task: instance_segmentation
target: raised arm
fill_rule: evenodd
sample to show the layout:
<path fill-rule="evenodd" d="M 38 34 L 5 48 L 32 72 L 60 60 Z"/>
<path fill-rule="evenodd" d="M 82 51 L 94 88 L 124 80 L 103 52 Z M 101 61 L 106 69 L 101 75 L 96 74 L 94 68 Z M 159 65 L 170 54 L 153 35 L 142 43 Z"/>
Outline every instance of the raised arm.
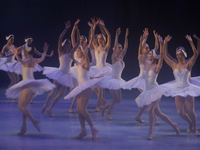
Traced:
<path fill-rule="evenodd" d="M 193 41 L 190 35 L 186 35 L 185 38 L 187 39 L 191 46 L 193 51 L 193 55 L 187 64 L 189 70 L 191 70 L 196 61 L 197 57 L 198 57 L 198 53 L 195 46 L 194 45 Z"/>
<path fill-rule="evenodd" d="M 166 38 L 165 36 L 164 45 L 164 46 L 161 52 L 161 55 L 167 64 L 174 70 L 177 63 L 178 62 L 174 60 L 176 59 L 172 59 L 171 55 L 168 53 L 167 46 L 168 48 L 168 43 L 171 39 L 172 38 L 169 34 Z"/>
<path fill-rule="evenodd" d="M 155 43 L 154 50 L 156 50 L 156 52 L 159 48 L 158 34 L 159 33 L 156 33 L 155 29 L 153 32 L 155 39 Z"/>
<path fill-rule="evenodd" d="M 102 21 L 104 20 L 100 20 L 99 24 L 102 26 L 107 35 L 107 42 L 105 48 L 105 50 L 108 54 L 109 48 L 110 50 L 111 40 L 111 35 L 105 26 L 104 22 Z"/>
<path fill-rule="evenodd" d="M 25 64 L 25 61 L 21 59 L 18 55 L 19 48 L 15 48 L 15 51 L 13 53 L 16 57 L 19 62 L 23 65 Z"/>
<path fill-rule="evenodd" d="M 113 51 L 111 58 L 112 56 L 112 61 L 116 56 L 116 50 L 118 46 L 118 38 L 121 33 L 121 28 L 118 28 L 116 31 L 115 39 Z"/>
<path fill-rule="evenodd" d="M 43 53 L 40 53 L 35 47 L 34 52 L 34 53 L 38 55 L 38 56 L 42 56 Z M 45 57 L 52 57 L 54 55 L 54 51 L 52 50 L 49 56 L 47 53 Z"/>
<path fill-rule="evenodd" d="M 158 73 L 159 73 L 160 69 L 162 68 L 163 60 L 162 53 L 161 56 L 159 58 L 158 63 L 155 69 L 155 72 Z M 159 39 L 160 48 L 161 54 L 163 51 L 164 46 L 162 37 L 159 35 L 157 35 L 158 41 Z"/>
<path fill-rule="evenodd" d="M 200 38 L 198 37 L 194 34 L 193 36 L 197 41 L 197 50 L 199 56 L 200 53 Z"/>
<path fill-rule="evenodd" d="M 129 32 L 129 28 L 127 28 L 126 31 L 124 44 L 124 48 L 122 54 L 122 59 L 124 57 L 127 51 L 128 47 L 128 38 Z"/>
<path fill-rule="evenodd" d="M 45 56 L 48 50 L 49 45 L 45 42 L 43 48 L 43 53 L 41 57 L 41 58 L 34 59 L 36 60 L 36 63 L 38 63 L 42 62 L 45 58 Z"/>
<path fill-rule="evenodd" d="M 75 39 L 75 35 L 76 29 L 80 21 L 80 19 L 76 19 L 78 20 L 76 21 L 72 30 L 71 37 L 72 46 L 74 47 L 76 43 Z M 80 40 L 80 39 L 79 38 L 79 40 Z"/>
<path fill-rule="evenodd" d="M 74 57 L 74 52 L 76 51 L 80 44 L 80 33 L 78 27 L 79 26 L 76 26 L 77 38 L 77 43 L 75 45 L 70 51 L 68 55 L 69 57 L 75 60 Z"/>
<path fill-rule="evenodd" d="M 92 34 L 94 35 L 95 33 L 96 27 L 98 23 L 99 25 L 99 20 L 96 20 L 98 21 L 94 23 L 93 26 L 93 30 L 90 31 L 94 32 Z M 92 40 L 91 38 L 92 42 L 92 44 L 95 50 L 97 49 L 98 45 L 97 43 L 93 41 L 93 39 Z M 93 38 L 95 37 L 93 35 Z"/>
<path fill-rule="evenodd" d="M 90 48 L 91 47 L 94 36 L 93 27 L 93 25 L 89 20 L 88 25 L 90 26 L 90 30 L 89 43 L 87 47 Z"/>

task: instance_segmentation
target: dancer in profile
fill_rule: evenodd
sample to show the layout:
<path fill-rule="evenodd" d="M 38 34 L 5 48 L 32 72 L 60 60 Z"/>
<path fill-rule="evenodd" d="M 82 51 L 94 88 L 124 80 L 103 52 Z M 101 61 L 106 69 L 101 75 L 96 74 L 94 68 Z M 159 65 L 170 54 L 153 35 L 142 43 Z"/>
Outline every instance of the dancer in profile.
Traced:
<path fill-rule="evenodd" d="M 145 80 L 145 67 L 143 62 L 145 62 L 147 58 L 147 55 L 149 52 L 150 51 L 149 46 L 146 42 L 149 34 L 148 29 L 149 28 L 145 28 L 143 32 L 143 35 L 140 36 L 140 41 L 138 53 L 138 57 L 140 72 L 139 76 L 132 79 L 126 82 L 123 88 L 123 89 L 127 89 L 131 90 L 133 88 L 139 88 L 137 89 L 141 92 L 146 89 Z M 138 113 L 135 118 L 135 120 L 141 123 L 145 123 L 145 121 L 140 118 L 143 113 L 145 110 L 147 106 L 142 106 L 144 107 L 141 107 Z M 159 48 L 158 35 L 154 29 L 153 33 L 155 38 L 155 43 L 154 52 L 157 52 Z M 156 124 L 159 124 L 159 122 L 155 114 L 154 116 L 155 120 L 154 118 Z"/>
<path fill-rule="evenodd" d="M 193 52 L 194 53 L 192 57 L 186 61 L 187 54 L 184 48 L 185 47 L 179 46 L 176 50 L 176 56 L 178 61 L 173 61 L 175 60 L 170 58 L 172 58 L 168 53 L 166 48 L 164 53 L 164 59 L 168 65 L 172 68 L 175 79 L 175 82 L 169 83 L 162 85 L 166 88 L 170 89 L 166 92 L 165 91 L 165 96 L 170 96 L 175 97 L 175 102 L 178 114 L 185 120 L 189 123 L 189 128 L 188 126 L 187 132 L 191 132 L 193 129 L 196 136 L 199 136 L 200 134 L 196 126 L 197 122 L 196 115 L 194 107 L 194 97 L 199 96 L 200 94 L 200 87 L 194 85 L 189 82 L 190 77 L 192 68 L 195 63 L 197 58 L 199 54 L 194 45 L 191 36 L 187 35 L 185 37 L 189 42 L 192 48 Z M 170 41 L 172 37 L 168 35 L 165 39 L 164 44 L 167 49 L 167 44 Z M 184 109 L 187 108 L 187 110 Z"/>
<path fill-rule="evenodd" d="M 17 73 L 15 69 L 14 68 L 14 67 L 17 62 L 14 55 L 10 55 L 14 52 L 15 47 L 13 43 L 14 43 L 14 36 L 15 35 L 11 34 L 7 36 L 6 37 L 7 42 L 2 49 L 0 57 L 4 57 L 4 56 L 8 59 L 2 58 L 1 59 L 1 63 L 0 70 L 6 71 L 11 81 L 8 87 L 7 88 L 7 89 L 11 87 L 12 85 L 16 84 L 19 80 L 18 71 Z"/>
<path fill-rule="evenodd" d="M 141 60 L 141 62 L 144 66 L 145 76 L 145 81 L 146 87 L 144 91 L 136 98 L 136 102 L 139 107 L 148 106 L 149 122 L 149 126 L 150 126 L 149 130 L 148 139 L 151 140 L 153 139 L 153 135 L 154 117 L 154 113 L 164 121 L 174 128 L 174 131 L 175 129 L 177 135 L 179 135 L 179 131 L 178 126 L 177 124 L 172 122 L 166 115 L 161 112 L 159 106 L 159 102 L 162 96 L 166 89 L 158 85 L 158 83 L 156 82 L 158 74 L 159 74 L 160 70 L 162 67 L 163 58 L 156 54 L 155 50 L 151 50 L 147 55 L 147 60 Z M 161 56 L 163 55 L 163 41 L 161 36 L 157 36 L 159 37 L 160 46 Z M 158 63 L 156 63 L 156 59 L 158 59 Z"/>
<path fill-rule="evenodd" d="M 87 110 L 87 106 L 89 101 L 89 99 L 93 92 L 92 88 L 98 83 L 101 78 L 90 79 L 89 74 L 90 65 L 90 61 L 88 57 L 87 52 L 83 50 L 84 49 L 80 46 L 78 50 L 77 48 L 77 57 L 80 58 L 81 58 L 81 63 L 79 62 L 75 59 L 74 60 L 77 66 L 76 68 L 77 72 L 77 74 L 78 86 L 71 91 L 68 95 L 63 98 L 68 99 L 69 99 L 75 96 L 77 96 L 77 100 L 78 104 L 77 107 L 79 120 L 81 127 L 81 133 L 75 138 L 80 139 L 86 136 L 87 134 L 86 128 L 85 125 L 85 121 L 87 121 L 91 129 L 92 133 L 92 139 L 95 139 L 97 135 L 98 131 L 94 126 L 90 115 Z"/>
<path fill-rule="evenodd" d="M 56 93 L 58 90 L 58 93 L 49 107 L 47 111 L 46 111 L 48 115 L 52 117 L 56 115 L 52 114 L 52 110 L 53 108 L 56 104 L 63 96 L 67 88 L 68 87 L 73 88 L 78 85 L 76 78 L 76 76 L 71 73 L 71 66 L 73 59 L 74 52 L 75 52 L 78 47 L 80 42 L 79 43 L 80 36 L 78 27 L 76 28 L 77 34 L 77 41 L 78 41 L 75 46 L 71 49 L 71 41 L 68 39 L 64 39 L 66 40 L 62 41 L 65 34 L 67 32 L 71 25 L 69 21 L 66 23 L 65 24 L 65 28 L 59 37 L 58 42 L 58 51 L 60 66 L 59 68 L 49 67 L 44 67 L 44 71 L 43 74 L 45 74 L 48 78 L 53 79 L 53 83 L 57 86 L 48 94 L 46 101 L 41 110 L 41 113 L 43 113 L 46 109 L 50 100 Z"/>
<path fill-rule="evenodd" d="M 19 98 L 18 105 L 18 109 L 22 112 L 23 116 L 23 123 L 21 129 L 21 131 L 17 134 L 19 135 L 23 135 L 27 130 L 27 119 L 28 117 L 39 132 L 40 132 L 39 121 L 35 119 L 27 108 L 28 104 L 30 103 L 34 96 L 40 95 L 47 91 L 49 91 L 54 88 L 55 85 L 46 79 L 35 80 L 33 75 L 33 71 L 35 67 L 35 65 L 43 61 L 45 57 L 48 47 L 47 43 L 45 43 L 43 49 L 44 51 L 41 58 L 33 58 L 34 49 L 35 47 L 31 44 L 26 43 L 25 47 L 26 51 L 28 51 L 27 55 L 27 59 L 23 60 L 17 55 L 18 51 L 17 47 L 14 52 L 14 54 L 19 62 L 23 65 L 22 68 L 22 76 L 23 80 L 9 88 L 6 92 L 6 96 L 10 98 Z"/>
<path fill-rule="evenodd" d="M 105 116 L 110 120 L 112 120 L 111 113 L 112 110 L 115 104 L 120 103 L 122 99 L 121 94 L 121 88 L 124 86 L 125 82 L 121 77 L 121 74 L 125 66 L 123 59 L 125 55 L 128 48 L 128 38 L 129 30 L 127 27 L 126 31 L 124 44 L 124 48 L 121 47 L 123 46 L 119 43 L 118 42 L 118 38 L 121 32 L 121 30 L 119 27 L 116 31 L 115 41 L 113 50 L 112 59 L 112 71 L 110 75 L 106 76 L 103 77 L 102 80 L 99 81 L 98 86 L 102 88 L 108 88 L 113 98 L 113 100 L 109 103 L 104 106 L 102 106 L 102 116 L 104 116 L 104 113 L 107 108 L 108 110 Z"/>

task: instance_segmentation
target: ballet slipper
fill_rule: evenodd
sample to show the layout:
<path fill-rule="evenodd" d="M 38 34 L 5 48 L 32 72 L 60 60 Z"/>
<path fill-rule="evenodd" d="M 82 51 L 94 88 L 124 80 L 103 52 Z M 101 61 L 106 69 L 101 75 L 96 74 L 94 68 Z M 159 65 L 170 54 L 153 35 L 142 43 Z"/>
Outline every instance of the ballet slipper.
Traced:
<path fill-rule="evenodd" d="M 50 109 L 49 109 L 46 111 L 47 113 L 50 117 L 55 117 L 54 113 L 53 115 Z"/>
<path fill-rule="evenodd" d="M 96 107 L 95 110 L 95 112 L 99 112 L 100 111 L 100 107 Z"/>
<path fill-rule="evenodd" d="M 153 138 L 153 132 L 150 132 L 148 136 L 148 140 L 152 140 Z"/>
<path fill-rule="evenodd" d="M 140 119 L 140 117 L 136 116 L 135 119 L 135 121 L 138 121 L 140 123 L 145 123 L 145 121 Z"/>
<path fill-rule="evenodd" d="M 94 128 L 92 130 L 92 139 L 93 141 L 96 137 L 98 133 L 98 130 Z"/>
<path fill-rule="evenodd" d="M 70 107 L 69 112 L 69 113 L 73 113 L 74 112 L 72 107 L 71 109 Z"/>
<path fill-rule="evenodd" d="M 174 123 L 173 125 L 177 135 L 179 135 L 180 132 L 178 127 L 177 123 Z"/>
<path fill-rule="evenodd" d="M 108 109 L 109 106 L 108 105 L 106 106 L 102 106 L 101 109 L 102 113 L 101 114 L 103 118 L 104 116 L 105 110 Z"/>
<path fill-rule="evenodd" d="M 86 136 L 87 134 L 87 132 L 83 133 L 82 131 L 78 136 L 74 137 L 77 139 L 80 139 Z"/>
<path fill-rule="evenodd" d="M 44 104 L 41 110 L 41 113 L 44 113 L 46 109 L 47 105 L 45 104 Z"/>
<path fill-rule="evenodd" d="M 106 114 L 106 116 L 109 120 L 113 120 L 114 119 L 110 116 L 112 115 Z"/>
<path fill-rule="evenodd" d="M 22 135 L 26 133 L 27 129 L 26 125 L 24 128 L 23 125 L 19 133 L 18 134 L 18 135 Z"/>
<path fill-rule="evenodd" d="M 200 134 L 197 128 L 194 132 L 195 132 L 195 136 L 200 136 Z"/>
<path fill-rule="evenodd" d="M 35 120 L 34 126 L 35 126 L 39 133 L 40 132 L 41 132 L 39 125 L 39 120 Z"/>
<path fill-rule="evenodd" d="M 187 130 L 187 133 L 190 133 L 192 130 L 192 124 L 190 125 L 189 123 L 189 126 Z"/>

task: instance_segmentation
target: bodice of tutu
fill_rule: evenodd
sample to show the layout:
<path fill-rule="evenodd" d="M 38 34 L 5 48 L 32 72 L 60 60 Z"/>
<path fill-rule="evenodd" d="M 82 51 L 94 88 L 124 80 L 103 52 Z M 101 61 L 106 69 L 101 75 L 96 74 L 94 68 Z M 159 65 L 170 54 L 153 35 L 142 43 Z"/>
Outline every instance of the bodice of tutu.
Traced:
<path fill-rule="evenodd" d="M 145 75 L 146 73 L 144 64 L 141 64 L 139 65 L 140 71 L 139 77 L 144 78 L 145 78 Z"/>
<path fill-rule="evenodd" d="M 112 70 L 111 75 L 115 78 L 121 78 L 121 75 L 125 65 L 123 61 L 122 62 L 118 61 L 112 65 Z"/>
<path fill-rule="evenodd" d="M 23 61 L 25 59 L 27 59 L 26 54 L 25 56 L 24 48 L 21 53 Z"/>
<path fill-rule="evenodd" d="M 89 71 L 83 68 L 79 65 L 76 70 L 77 74 L 77 78 L 78 82 L 79 85 L 85 81 L 89 80 L 90 79 L 89 75 Z"/>
<path fill-rule="evenodd" d="M 21 68 L 22 70 L 22 76 L 23 80 L 31 79 L 35 79 L 34 78 L 33 74 L 34 68 L 30 68 L 22 66 Z"/>
<path fill-rule="evenodd" d="M 190 82 L 189 81 L 191 74 L 191 72 L 187 69 L 183 69 L 180 73 L 176 68 L 173 72 L 177 86 L 178 87 L 183 88 L 189 86 Z"/>
<path fill-rule="evenodd" d="M 70 71 L 72 60 L 72 59 L 65 54 L 59 57 L 60 66 L 59 69 L 65 73 L 69 73 L 72 71 Z"/>
<path fill-rule="evenodd" d="M 107 55 L 106 51 L 101 51 L 99 54 L 96 50 L 95 52 L 96 62 L 96 67 L 97 67 L 101 68 L 106 66 L 106 61 Z"/>
<path fill-rule="evenodd" d="M 158 74 L 156 74 L 153 70 L 149 70 L 147 73 L 144 69 L 145 79 L 146 89 L 149 90 L 147 89 L 151 89 L 158 85 L 158 83 L 156 82 Z"/>
<path fill-rule="evenodd" d="M 95 50 L 94 49 L 90 51 L 92 59 L 92 64 L 95 65 L 96 65 L 96 61 Z"/>
<path fill-rule="evenodd" d="M 7 58 L 7 62 L 14 62 L 15 58 L 15 55 L 8 57 Z M 7 52 L 5 52 L 6 57 L 7 56 L 14 53 L 12 52 L 15 50 L 11 49 Z"/>

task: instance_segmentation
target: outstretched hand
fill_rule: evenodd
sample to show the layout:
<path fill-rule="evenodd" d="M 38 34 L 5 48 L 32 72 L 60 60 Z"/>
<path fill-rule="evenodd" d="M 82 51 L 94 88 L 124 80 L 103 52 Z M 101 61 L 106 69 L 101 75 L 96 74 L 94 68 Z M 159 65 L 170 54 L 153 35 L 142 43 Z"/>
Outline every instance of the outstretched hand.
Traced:
<path fill-rule="evenodd" d="M 49 56 L 52 57 L 54 54 L 54 50 L 52 50 Z"/>
<path fill-rule="evenodd" d="M 143 31 L 143 35 L 145 38 L 148 37 L 149 34 L 148 29 L 149 28 L 145 28 Z"/>
<path fill-rule="evenodd" d="M 49 51 L 48 50 L 49 45 L 45 42 L 43 47 L 43 51 L 45 52 Z"/>
<path fill-rule="evenodd" d="M 162 43 L 163 42 L 163 38 L 159 35 L 157 33 L 156 37 L 157 36 L 160 43 Z"/>
<path fill-rule="evenodd" d="M 105 21 L 101 20 L 99 22 L 100 25 L 105 26 L 104 22 Z"/>
<path fill-rule="evenodd" d="M 129 33 L 129 28 L 127 28 L 126 31 L 125 37 L 128 37 Z"/>
<path fill-rule="evenodd" d="M 121 33 L 121 28 L 118 28 L 116 31 L 116 34 L 118 37 Z"/>
<path fill-rule="evenodd" d="M 153 31 L 154 37 L 157 38 L 158 37 L 158 33 L 154 30 Z"/>
<path fill-rule="evenodd" d="M 88 25 L 91 27 L 93 27 L 93 24 L 89 21 L 88 20 Z"/>
<path fill-rule="evenodd" d="M 185 38 L 190 42 L 192 42 L 192 39 L 190 35 L 186 35 Z"/>
<path fill-rule="evenodd" d="M 164 44 L 165 43 L 169 42 L 172 38 L 173 37 L 169 35 L 168 34 L 166 38 L 165 36 Z"/>
<path fill-rule="evenodd" d="M 14 55 L 16 56 L 18 53 L 19 48 L 15 48 L 15 50 L 13 52 Z"/>
<path fill-rule="evenodd" d="M 90 18 L 92 22 L 93 26 L 96 22 L 95 19 L 95 15 L 93 18 Z"/>
<path fill-rule="evenodd" d="M 80 21 L 80 19 L 78 18 L 74 25 L 74 26 L 78 26 L 78 25 Z"/>
<path fill-rule="evenodd" d="M 200 38 L 195 35 L 197 34 L 194 34 L 193 37 L 198 41 L 200 41 Z"/>

